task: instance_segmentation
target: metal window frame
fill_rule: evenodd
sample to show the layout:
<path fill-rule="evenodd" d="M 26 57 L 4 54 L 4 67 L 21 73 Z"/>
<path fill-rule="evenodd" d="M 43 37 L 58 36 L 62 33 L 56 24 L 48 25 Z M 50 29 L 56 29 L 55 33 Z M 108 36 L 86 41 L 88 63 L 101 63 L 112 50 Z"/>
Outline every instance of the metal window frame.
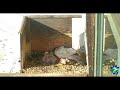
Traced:
<path fill-rule="evenodd" d="M 103 37 L 104 33 L 103 35 L 104 31 L 104 14 L 102 13 L 98 13 L 97 15 L 96 13 L 95 20 L 95 45 L 94 60 L 94 76 L 102 76 L 102 60 L 103 46 Z"/>

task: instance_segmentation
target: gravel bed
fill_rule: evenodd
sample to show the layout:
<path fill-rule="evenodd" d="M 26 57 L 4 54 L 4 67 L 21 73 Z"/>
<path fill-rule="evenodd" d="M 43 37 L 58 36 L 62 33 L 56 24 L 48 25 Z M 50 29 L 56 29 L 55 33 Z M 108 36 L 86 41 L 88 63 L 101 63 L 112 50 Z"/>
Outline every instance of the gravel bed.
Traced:
<path fill-rule="evenodd" d="M 22 69 L 23 73 L 28 74 L 42 74 L 46 75 L 44 74 L 48 75 L 49 74 L 53 75 L 57 75 L 72 76 L 70 75 L 77 76 L 87 76 L 88 72 L 87 74 L 88 70 L 87 72 L 87 67 L 85 64 L 84 66 L 73 61 L 71 63 L 63 65 L 47 65 L 41 62 L 41 58 L 42 56 L 38 58 L 34 58 L 37 57 L 37 56 L 36 54 L 35 54 L 36 56 L 33 56 L 35 57 L 29 60 L 26 60 L 26 64 L 24 69 L 23 70 Z M 110 72 L 110 67 L 116 64 L 115 63 L 116 60 L 109 58 L 109 60 L 105 58 L 103 61 L 103 73 L 102 71 L 103 75 L 101 76 L 105 77 L 103 76 L 108 77 L 106 76 L 110 77 L 108 76 L 112 77 L 110 76 L 115 76 L 117 75 L 113 75 L 111 71 Z M 40 56 L 39 54 L 38 57 L 39 56 Z"/>
<path fill-rule="evenodd" d="M 72 64 L 74 65 L 66 65 L 68 64 L 64 65 L 60 64 L 52 65 L 43 65 L 45 64 L 41 65 L 40 63 L 30 62 L 28 63 L 27 61 L 27 64 L 23 70 L 23 73 L 27 73 L 31 74 L 29 73 L 33 74 L 31 73 L 36 74 L 49 74 L 47 73 L 58 74 L 56 75 L 61 74 L 66 76 L 68 75 L 79 76 L 77 75 L 83 76 L 87 76 L 87 66 L 78 65 Z"/>
<path fill-rule="evenodd" d="M 27 64 L 25 68 L 23 69 L 23 73 L 30 74 L 45 74 L 43 75 L 47 74 L 45 75 L 49 74 L 53 75 L 57 75 L 72 76 L 70 75 L 77 76 L 87 76 L 87 66 L 85 65 L 86 66 L 73 64 L 68 65 L 70 64 L 62 65 L 58 64 L 54 65 L 47 65 L 43 64 L 41 65 L 40 63 L 34 62 L 27 62 Z M 110 68 L 113 64 L 114 66 L 114 61 L 110 60 L 103 62 L 104 63 L 103 66 L 103 77 L 109 77 L 113 76 L 113 77 L 117 75 L 113 75 L 111 71 L 110 72 Z"/>

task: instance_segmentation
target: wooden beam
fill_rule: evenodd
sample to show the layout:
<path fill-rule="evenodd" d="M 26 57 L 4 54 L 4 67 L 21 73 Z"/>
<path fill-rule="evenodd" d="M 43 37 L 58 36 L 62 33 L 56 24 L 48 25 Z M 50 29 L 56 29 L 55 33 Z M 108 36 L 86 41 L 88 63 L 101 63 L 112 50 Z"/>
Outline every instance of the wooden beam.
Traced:
<path fill-rule="evenodd" d="M 62 18 L 82 18 L 82 15 L 33 15 L 29 16 L 26 17 L 33 19 L 38 19 L 43 18 L 41 19 L 46 19 L 51 18 L 49 19 L 54 18 L 59 18 L 57 19 Z"/>
<path fill-rule="evenodd" d="M 94 22 L 95 24 L 95 14 L 86 14 L 86 30 L 87 42 L 88 56 L 88 68 L 89 72 L 88 70 L 89 76 L 94 76 L 94 39 L 95 27 Z"/>

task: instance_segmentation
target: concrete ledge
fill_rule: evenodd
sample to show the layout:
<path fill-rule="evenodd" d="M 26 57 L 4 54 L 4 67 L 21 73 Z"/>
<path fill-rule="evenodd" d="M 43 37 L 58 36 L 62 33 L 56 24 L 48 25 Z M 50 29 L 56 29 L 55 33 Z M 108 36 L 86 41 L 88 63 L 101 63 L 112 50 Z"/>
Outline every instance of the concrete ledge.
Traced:
<path fill-rule="evenodd" d="M 79 75 L 75 74 L 66 74 L 68 75 L 64 74 L 55 74 L 51 73 L 43 74 L 28 74 L 22 73 L 10 74 L 6 73 L 8 74 L 0 74 L 0 77 L 86 77 L 88 75 L 84 74 Z"/>

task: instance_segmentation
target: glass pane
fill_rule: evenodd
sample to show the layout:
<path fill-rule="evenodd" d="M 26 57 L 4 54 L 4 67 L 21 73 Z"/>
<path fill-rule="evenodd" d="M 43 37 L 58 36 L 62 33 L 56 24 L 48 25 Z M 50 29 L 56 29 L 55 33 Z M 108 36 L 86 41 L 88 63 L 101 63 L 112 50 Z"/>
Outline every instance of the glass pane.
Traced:
<path fill-rule="evenodd" d="M 110 67 L 114 67 L 112 66 L 117 65 L 117 57 L 118 51 L 117 48 L 118 50 L 117 45 L 115 38 L 116 37 L 114 33 L 113 35 L 113 27 L 111 23 L 117 24 L 111 20 L 113 19 L 107 18 L 109 17 L 107 16 L 111 14 L 106 14 L 104 16 L 104 31 L 103 46 L 103 76 L 116 76 L 116 74 L 113 74 L 112 68 Z"/>

